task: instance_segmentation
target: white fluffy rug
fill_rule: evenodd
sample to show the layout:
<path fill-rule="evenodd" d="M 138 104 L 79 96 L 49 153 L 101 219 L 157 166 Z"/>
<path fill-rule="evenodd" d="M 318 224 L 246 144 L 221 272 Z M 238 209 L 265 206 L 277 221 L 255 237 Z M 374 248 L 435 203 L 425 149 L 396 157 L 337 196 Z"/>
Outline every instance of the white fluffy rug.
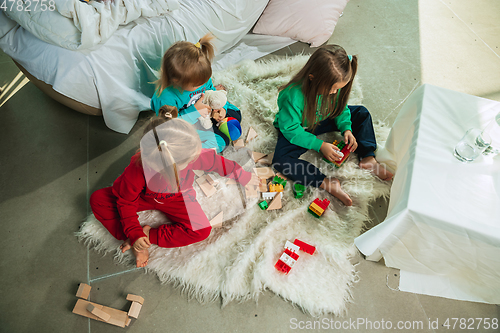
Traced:
<path fill-rule="evenodd" d="M 199 200 L 208 217 L 213 218 L 222 208 L 225 216 L 223 228 L 214 230 L 207 240 L 183 248 L 165 249 L 154 246 L 150 249 L 150 262 L 146 268 L 148 272 L 154 272 L 163 283 L 172 282 L 201 302 L 217 300 L 220 296 L 224 305 L 233 300 L 256 299 L 264 289 L 269 289 L 313 316 L 329 313 L 340 315 L 344 313 L 346 302 L 351 299 L 350 290 L 357 277 L 355 268 L 349 259 L 357 252 L 352 240 L 359 235 L 368 217 L 369 202 L 379 197 L 389 195 L 390 184 L 382 181 L 357 166 L 357 157 L 352 155 L 343 167 L 336 169 L 322 160 L 317 152 L 308 152 L 303 157 L 319 166 L 325 174 L 335 176 L 340 179 L 344 190 L 350 194 L 354 203 L 352 207 L 346 207 L 323 190 L 309 189 L 303 198 L 295 200 L 289 181 L 284 193 L 282 210 L 262 211 L 256 204 L 256 199 L 244 203 L 238 185 L 226 185 L 222 181 L 218 186 L 218 193 L 207 199 L 195 184 Z M 255 151 L 266 153 L 273 151 L 277 134 L 272 124 L 276 111 L 277 87 L 287 82 L 306 62 L 308 56 L 296 56 L 291 58 L 262 62 L 247 61 L 237 66 L 214 74 L 214 82 L 224 84 L 229 90 L 228 99 L 242 110 L 243 116 L 242 128 L 245 135 L 251 125 L 258 133 L 258 137 L 250 142 L 247 147 Z M 113 238 L 92 215 L 83 223 L 77 236 L 89 246 L 103 253 L 113 252 L 118 261 L 132 265 L 134 260 L 130 253 L 123 255 L 118 249 L 121 242 Z M 317 252 L 313 256 L 303 253 L 289 275 L 282 275 L 273 266 L 281 254 L 286 240 L 292 241 L 297 238 L 316 246 Z M 333 203 L 319 220 L 307 213 L 307 207 L 316 197 L 327 198 Z M 167 221 L 160 212 L 149 211 L 139 213 L 141 224 L 157 225 Z M 247 152 L 242 149 L 235 151 L 231 146 L 223 155 L 240 162 L 248 162 Z M 355 83 L 349 104 L 359 104 L 362 100 L 361 87 Z M 386 139 L 389 129 L 378 122 L 375 127 L 379 144 Z M 244 165 L 247 170 L 254 166 L 249 162 Z"/>

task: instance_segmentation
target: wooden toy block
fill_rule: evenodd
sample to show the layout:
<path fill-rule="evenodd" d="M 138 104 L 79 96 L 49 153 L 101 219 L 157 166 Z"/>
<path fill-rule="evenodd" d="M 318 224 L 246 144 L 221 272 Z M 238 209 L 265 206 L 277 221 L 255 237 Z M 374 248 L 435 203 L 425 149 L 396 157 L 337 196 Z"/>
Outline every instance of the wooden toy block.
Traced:
<path fill-rule="evenodd" d="M 85 299 L 87 300 L 89 296 L 91 290 L 91 286 L 88 285 L 84 283 L 80 283 L 77 291 L 76 296 L 80 298 Z"/>
<path fill-rule="evenodd" d="M 137 302 L 141 304 L 141 306 L 144 302 L 144 298 L 140 296 L 132 294 L 128 294 L 126 298 L 129 301 L 133 302 Z"/>
<path fill-rule="evenodd" d="M 247 143 L 253 139 L 258 135 L 256 131 L 251 127 L 250 126 L 247 136 L 246 141 Z"/>
<path fill-rule="evenodd" d="M 211 220 L 209 222 L 213 229 L 214 228 L 218 228 L 222 226 L 223 220 L 223 211 L 222 211 L 218 214 Z"/>
<path fill-rule="evenodd" d="M 258 188 L 259 187 L 251 186 L 248 186 L 246 187 L 245 188 L 246 197 L 248 198 L 254 198 L 259 197 Z"/>
<path fill-rule="evenodd" d="M 207 174 L 205 177 L 208 183 L 213 186 L 217 185 L 219 182 L 219 180 L 215 175 Z"/>
<path fill-rule="evenodd" d="M 78 299 L 78 300 L 73 310 L 73 313 L 89 318 L 100 321 L 108 323 L 117 326 L 124 328 L 129 318 L 127 312 L 111 308 L 94 303 L 82 299 Z M 110 318 L 107 322 L 87 310 L 87 305 L 91 304 L 100 309 L 106 313 L 110 315 Z"/>
<path fill-rule="evenodd" d="M 236 180 L 229 178 L 227 179 L 225 184 L 228 185 L 237 184 Z"/>
<path fill-rule="evenodd" d="M 94 315 L 107 322 L 111 317 L 110 315 L 103 311 L 102 310 L 101 308 L 91 303 L 90 302 L 87 306 L 87 310 L 93 314 Z"/>
<path fill-rule="evenodd" d="M 241 148 L 245 147 L 245 144 L 243 139 L 239 139 L 234 141 L 233 140 L 233 145 L 235 148 L 237 150 Z"/>
<path fill-rule="evenodd" d="M 263 157 L 262 158 L 258 160 L 258 163 L 266 165 L 271 165 L 274 156 L 274 152 L 269 154 L 268 154 Z"/>
<path fill-rule="evenodd" d="M 207 197 L 209 197 L 216 193 L 216 189 L 210 184 L 208 182 L 206 178 L 206 176 L 204 176 L 197 179 L 196 180 L 201 189 Z"/>
<path fill-rule="evenodd" d="M 268 207 L 267 210 L 273 210 L 280 209 L 282 208 L 281 195 L 276 195 L 271 202 Z"/>
<path fill-rule="evenodd" d="M 283 190 L 283 185 L 279 184 L 270 184 L 269 187 L 269 191 L 272 192 L 283 192 L 284 188 Z"/>
<path fill-rule="evenodd" d="M 266 156 L 268 155 L 262 153 L 256 152 L 251 152 L 253 160 L 257 163 L 260 160 Z"/>
<path fill-rule="evenodd" d="M 201 177 L 206 173 L 202 170 L 193 170 L 193 172 L 199 177 Z"/>
<path fill-rule="evenodd" d="M 131 318 L 128 318 L 125 325 L 128 327 L 129 326 L 131 322 Z"/>
<path fill-rule="evenodd" d="M 268 192 L 267 181 L 265 178 L 259 178 L 260 180 L 259 187 L 259 191 L 262 192 Z"/>
<path fill-rule="evenodd" d="M 261 178 L 267 179 L 275 176 L 275 174 L 271 167 L 259 167 L 258 168 L 254 168 L 254 170 L 258 177 Z"/>
<path fill-rule="evenodd" d="M 128 312 L 128 316 L 133 318 L 137 319 L 142 308 L 142 304 L 138 302 L 132 302 L 131 306 Z"/>

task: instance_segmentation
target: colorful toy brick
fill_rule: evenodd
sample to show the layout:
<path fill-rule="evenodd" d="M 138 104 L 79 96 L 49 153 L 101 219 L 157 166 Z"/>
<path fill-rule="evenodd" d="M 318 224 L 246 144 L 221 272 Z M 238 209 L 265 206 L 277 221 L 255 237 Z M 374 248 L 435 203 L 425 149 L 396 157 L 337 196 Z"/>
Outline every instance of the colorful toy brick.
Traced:
<path fill-rule="evenodd" d="M 293 243 L 301 248 L 299 249 L 311 255 L 313 255 L 314 254 L 316 249 L 315 247 L 304 242 L 299 240 L 300 239 L 295 239 Z"/>
<path fill-rule="evenodd" d="M 285 249 L 283 253 L 278 260 L 275 265 L 275 268 L 279 271 L 285 274 L 288 274 L 296 262 L 299 257 L 298 253 L 297 253 L 300 248 L 296 245 L 288 241 L 287 241 L 285 245 Z"/>
<path fill-rule="evenodd" d="M 308 211 L 314 216 L 318 218 L 322 215 L 330 203 L 330 201 L 326 199 L 325 199 L 321 201 L 317 197 L 310 205 Z"/>
<path fill-rule="evenodd" d="M 268 207 L 268 203 L 265 201 L 261 201 L 263 202 L 258 203 L 258 205 L 262 210 L 266 210 Z"/>
<path fill-rule="evenodd" d="M 301 184 L 295 183 L 293 187 L 293 190 L 295 198 L 302 198 L 306 189 L 306 187 L 305 186 Z"/>
<path fill-rule="evenodd" d="M 281 197 L 282 197 L 280 192 L 277 192 L 278 194 L 274 196 L 274 197 L 270 203 L 269 202 L 269 207 L 266 209 L 268 210 L 272 210 L 281 209 L 282 207 Z"/>
<path fill-rule="evenodd" d="M 283 189 L 283 185 L 279 184 L 270 184 L 269 187 L 269 192 L 283 192 L 284 188 Z"/>
<path fill-rule="evenodd" d="M 273 181 L 274 184 L 278 184 L 282 185 L 283 189 L 286 187 L 287 181 L 284 179 L 277 176 L 275 176 L 272 181 Z"/>
<path fill-rule="evenodd" d="M 338 142 L 336 139 L 333 143 L 333 145 L 337 146 L 340 150 L 340 151 L 343 155 L 342 159 L 339 161 L 334 161 L 332 162 L 325 158 L 322 159 L 338 168 L 345 162 L 348 157 L 350 153 L 350 152 L 345 142 L 343 141 Z"/>

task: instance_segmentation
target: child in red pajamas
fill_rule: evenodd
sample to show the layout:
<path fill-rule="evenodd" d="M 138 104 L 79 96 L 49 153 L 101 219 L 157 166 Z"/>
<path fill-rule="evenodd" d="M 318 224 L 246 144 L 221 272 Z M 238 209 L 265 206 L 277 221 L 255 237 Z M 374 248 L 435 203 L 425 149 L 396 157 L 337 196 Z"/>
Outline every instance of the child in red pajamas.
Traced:
<path fill-rule="evenodd" d="M 136 258 L 137 267 L 143 267 L 147 265 L 149 257 L 148 247 L 152 244 L 168 248 L 184 246 L 204 240 L 209 236 L 211 229 L 209 221 L 196 199 L 196 192 L 192 186 L 195 174 L 193 170 L 213 171 L 233 179 L 243 185 L 258 185 L 258 177 L 244 170 L 236 163 L 216 154 L 213 149 L 201 149 L 201 142 L 195 129 L 184 120 L 174 119 L 177 113 L 176 107 L 165 107 L 162 113 L 147 126 L 141 144 L 141 151 L 132 156 L 131 161 L 123 173 L 117 178 L 112 186 L 94 192 L 90 199 L 90 204 L 95 216 L 116 239 L 125 241 L 121 247 L 123 253 L 131 248 Z M 157 228 L 147 226 L 141 227 L 138 220 L 137 212 L 145 210 L 161 210 L 173 224 L 164 224 Z"/>

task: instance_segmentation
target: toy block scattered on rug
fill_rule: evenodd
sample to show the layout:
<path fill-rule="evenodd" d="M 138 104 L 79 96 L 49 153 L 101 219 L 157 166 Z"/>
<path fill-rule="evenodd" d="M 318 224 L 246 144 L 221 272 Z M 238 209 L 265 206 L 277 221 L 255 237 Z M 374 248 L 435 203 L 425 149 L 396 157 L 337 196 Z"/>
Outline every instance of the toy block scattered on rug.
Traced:
<path fill-rule="evenodd" d="M 128 294 L 126 299 L 132 302 L 131 306 L 128 313 L 128 316 L 137 319 L 142 308 L 145 299 L 140 296 L 135 295 L 131 294 Z"/>
<path fill-rule="evenodd" d="M 287 181 L 290 179 L 288 178 L 281 173 L 280 172 L 276 172 L 276 176 L 278 176 L 278 177 L 283 179 Z"/>
<path fill-rule="evenodd" d="M 275 195 L 273 199 L 268 206 L 267 210 L 272 210 L 281 209 L 282 207 L 281 196 L 282 198 L 281 193 L 279 195 Z"/>
<path fill-rule="evenodd" d="M 276 263 L 275 268 L 279 271 L 287 275 L 298 260 L 299 256 L 298 252 L 301 250 L 311 255 L 315 253 L 316 248 L 313 246 L 299 240 L 295 239 L 294 243 L 292 243 L 287 240 L 285 245 L 285 249 L 283 253 Z"/>
<path fill-rule="evenodd" d="M 263 201 L 259 203 L 258 202 L 258 206 L 262 209 L 260 210 L 266 210 L 268 208 L 268 204 L 267 201 Z"/>
<path fill-rule="evenodd" d="M 84 283 L 80 283 L 76 295 L 78 297 L 87 300 L 89 297 L 90 292 L 92 287 Z"/>
<path fill-rule="evenodd" d="M 258 134 L 257 133 L 252 127 L 250 127 L 247 135 L 246 142 L 247 143 L 249 142 L 256 137 L 257 137 Z"/>
<path fill-rule="evenodd" d="M 209 222 L 213 229 L 214 228 L 218 228 L 222 226 L 223 220 L 223 211 L 222 211 L 213 218 Z"/>
<path fill-rule="evenodd" d="M 258 186 L 247 186 L 246 188 L 245 186 L 245 191 L 247 199 L 248 198 L 255 198 L 259 197 Z"/>
<path fill-rule="evenodd" d="M 330 161 L 324 157 L 323 160 L 333 165 L 338 168 L 345 162 L 348 157 L 350 153 L 350 151 L 348 148 L 348 147 L 344 141 L 340 141 L 335 140 L 332 144 L 336 146 L 340 149 L 340 153 L 343 155 L 341 160 L 339 161 Z"/>
<path fill-rule="evenodd" d="M 288 241 L 286 241 L 285 247 L 284 251 L 276 263 L 275 268 L 279 271 L 285 274 L 285 275 L 289 273 L 291 269 L 295 264 L 299 257 L 298 252 L 300 248 L 296 245 Z"/>
<path fill-rule="evenodd" d="M 245 144 L 243 139 L 238 139 L 234 141 L 233 140 L 233 145 L 236 150 L 240 149 L 241 148 L 245 147 Z"/>
<path fill-rule="evenodd" d="M 260 159 L 259 159 L 258 163 L 265 165 L 272 165 L 272 161 L 274 156 L 274 152 L 269 154 L 268 154 L 262 158 Z"/>
<path fill-rule="evenodd" d="M 325 199 L 321 201 L 317 197 L 310 205 L 308 209 L 309 212 L 314 216 L 318 218 L 321 217 L 324 212 L 327 208 L 330 203 L 330 201 L 326 199 Z"/>
<path fill-rule="evenodd" d="M 226 183 L 224 184 L 229 185 L 237 184 L 236 180 L 235 180 L 231 178 L 226 178 Z"/>
<path fill-rule="evenodd" d="M 298 239 L 295 239 L 294 242 L 295 245 L 299 246 L 300 250 L 301 250 L 311 255 L 312 255 L 315 253 L 316 249 L 315 247 L 302 241 Z"/>
<path fill-rule="evenodd" d="M 260 181 L 259 186 L 259 191 L 262 192 L 268 192 L 267 181 L 265 178 L 259 178 Z"/>
<path fill-rule="evenodd" d="M 269 167 L 256 167 L 258 168 L 254 168 L 254 170 L 258 177 L 266 179 L 274 177 L 275 175 L 274 171 Z"/>
<path fill-rule="evenodd" d="M 205 176 L 198 178 L 196 181 L 205 195 L 208 197 L 209 197 L 216 193 L 216 188 L 207 181 L 206 174 Z"/>
<path fill-rule="evenodd" d="M 283 189 L 283 185 L 279 184 L 270 184 L 269 187 L 269 191 L 272 192 L 283 192 L 284 188 Z"/>
<path fill-rule="evenodd" d="M 275 176 L 272 181 L 274 184 L 278 184 L 282 185 L 283 189 L 286 187 L 287 181 L 284 179 L 277 176 Z"/>
<path fill-rule="evenodd" d="M 265 154 L 257 152 L 249 152 L 255 163 L 256 163 L 260 160 L 266 156 L 268 155 L 266 154 Z"/>
<path fill-rule="evenodd" d="M 295 183 L 293 187 L 294 197 L 297 198 L 302 198 L 306 189 L 306 187 L 305 186 L 301 184 Z"/>
<path fill-rule="evenodd" d="M 281 193 L 279 192 L 261 192 L 262 196 L 263 199 L 266 200 L 273 199 L 277 193 Z"/>
<path fill-rule="evenodd" d="M 193 171 L 195 174 L 196 175 L 199 177 L 202 177 L 205 173 L 205 171 L 201 170 L 193 170 Z"/>
<path fill-rule="evenodd" d="M 205 178 L 210 185 L 215 186 L 218 184 L 219 184 L 219 178 L 216 176 L 212 174 L 207 174 L 205 177 Z"/>

